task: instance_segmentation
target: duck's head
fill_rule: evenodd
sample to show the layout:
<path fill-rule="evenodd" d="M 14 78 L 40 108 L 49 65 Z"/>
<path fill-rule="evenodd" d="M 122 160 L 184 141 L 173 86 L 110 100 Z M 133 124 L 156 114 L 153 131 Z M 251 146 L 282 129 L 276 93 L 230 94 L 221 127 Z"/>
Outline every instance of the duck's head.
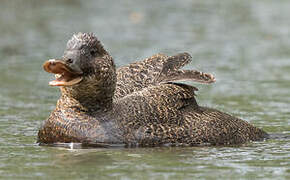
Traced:
<path fill-rule="evenodd" d="M 58 86 L 61 88 L 62 94 L 79 100 L 84 99 L 91 99 L 91 100 L 100 98 L 101 99 L 112 98 L 115 88 L 116 81 L 116 77 L 115 66 L 112 58 L 104 48 L 96 36 L 91 33 L 79 33 L 74 35 L 67 43 L 66 49 L 62 58 L 54 59 L 49 60 L 44 63 L 43 67 L 45 71 L 55 74 L 55 80 L 49 82 L 49 85 L 54 86 Z"/>

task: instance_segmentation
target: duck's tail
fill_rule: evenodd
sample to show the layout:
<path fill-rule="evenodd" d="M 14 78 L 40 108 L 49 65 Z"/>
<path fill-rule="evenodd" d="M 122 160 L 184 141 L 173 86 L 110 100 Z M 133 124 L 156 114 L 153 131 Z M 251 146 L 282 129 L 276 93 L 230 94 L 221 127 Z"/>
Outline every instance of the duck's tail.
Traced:
<path fill-rule="evenodd" d="M 159 75 L 155 80 L 155 83 L 163 83 L 181 81 L 190 81 L 202 83 L 206 83 L 206 84 L 215 82 L 215 79 L 213 75 L 208 73 L 204 73 L 200 71 L 194 70 L 180 70 L 180 68 L 187 64 L 191 61 L 192 57 L 188 53 L 184 52 L 186 53 L 180 53 L 174 56 L 169 57 L 163 62 L 163 66 L 161 71 Z"/>
<path fill-rule="evenodd" d="M 180 68 L 187 64 L 191 61 L 192 57 L 187 53 L 180 53 L 174 56 L 167 56 L 163 54 L 157 54 L 151 57 L 144 60 L 129 64 L 128 66 L 124 66 L 117 69 L 117 84 L 114 98 L 120 98 L 139 90 L 152 86 L 167 83 L 185 81 L 189 81 L 203 83 L 212 83 L 216 81 L 213 75 L 195 70 L 180 70 Z"/>

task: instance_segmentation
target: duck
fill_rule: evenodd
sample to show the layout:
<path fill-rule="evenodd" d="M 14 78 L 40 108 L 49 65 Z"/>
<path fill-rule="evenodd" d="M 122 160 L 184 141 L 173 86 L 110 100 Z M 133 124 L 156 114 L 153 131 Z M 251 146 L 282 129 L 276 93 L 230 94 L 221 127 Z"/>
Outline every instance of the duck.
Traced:
<path fill-rule="evenodd" d="M 198 105 L 196 98 L 197 88 L 184 82 L 189 81 L 206 84 L 215 83 L 215 78 L 212 74 L 194 70 L 183 70 L 182 67 L 190 62 L 192 58 L 189 53 L 184 52 L 171 56 L 157 54 L 144 60 L 139 61 L 117 68 L 112 57 L 93 33 L 76 33 L 68 42 L 62 58 L 46 60 L 43 66 L 44 71 L 55 75 L 55 80 L 50 81 L 48 85 L 59 87 L 61 94 L 54 109 L 39 129 L 37 140 L 38 144 L 50 145 L 60 143 L 79 143 L 86 146 L 108 147 L 118 145 L 126 147 L 184 146 L 200 146 L 233 145 L 242 144 L 252 141 L 265 140 L 269 136 L 265 131 L 252 125 L 246 121 L 215 109 Z"/>

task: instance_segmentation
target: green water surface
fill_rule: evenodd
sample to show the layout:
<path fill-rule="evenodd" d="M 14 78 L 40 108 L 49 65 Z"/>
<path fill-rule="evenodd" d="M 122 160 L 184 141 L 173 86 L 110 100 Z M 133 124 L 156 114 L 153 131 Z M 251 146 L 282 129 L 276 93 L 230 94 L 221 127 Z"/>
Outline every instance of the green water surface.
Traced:
<path fill-rule="evenodd" d="M 290 179 L 290 173 L 290 50 L 290 1 L 280 0 L 246 0 L 242 1 L 236 0 L 184 0 L 180 1 L 166 0 L 161 1 L 151 0 L 144 1 L 134 0 L 115 1 L 107 0 L 92 1 L 70 0 L 52 0 L 48 1 L 28 0 L 1 0 L 0 5 L 0 179 L 174 179 Z M 125 149 L 121 148 L 105 149 L 75 149 L 39 146 L 35 143 L 38 129 L 54 108 L 59 95 L 58 88 L 49 87 L 48 83 L 53 77 L 42 70 L 42 64 L 45 60 L 61 56 L 67 41 L 74 32 L 95 32 L 114 58 L 118 66 L 142 59 L 160 52 L 171 55 L 186 51 L 193 55 L 193 62 L 187 67 L 213 73 L 218 81 L 211 85 L 193 84 L 199 88 L 197 99 L 199 104 L 216 108 L 240 117 L 272 134 L 272 139 L 262 142 L 252 142 L 238 147 L 173 147 Z"/>

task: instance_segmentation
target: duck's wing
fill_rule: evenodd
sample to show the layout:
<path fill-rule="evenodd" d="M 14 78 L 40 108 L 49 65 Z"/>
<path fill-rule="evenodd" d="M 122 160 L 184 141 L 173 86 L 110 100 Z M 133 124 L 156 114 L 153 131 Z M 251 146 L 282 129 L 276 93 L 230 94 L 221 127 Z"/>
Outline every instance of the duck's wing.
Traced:
<path fill-rule="evenodd" d="M 126 96 L 115 101 L 115 115 L 120 128 L 124 129 L 125 138 L 125 142 L 130 142 L 129 144 L 142 146 L 171 145 L 215 145 L 238 144 L 244 143 L 251 140 L 260 140 L 268 135 L 265 132 L 240 119 L 214 109 L 198 106 L 194 97 L 195 88 L 191 86 L 183 84 L 170 83 L 149 87 Z"/>
<path fill-rule="evenodd" d="M 134 92 L 139 91 L 147 87 L 164 83 L 180 81 L 192 81 L 202 83 L 211 83 L 215 81 L 213 75 L 194 70 L 180 70 L 180 68 L 187 64 L 192 60 L 191 56 L 187 53 L 181 53 L 174 56 L 167 56 L 163 54 L 157 54 L 153 56 L 142 61 L 137 62 L 129 64 L 128 66 L 124 66 L 117 69 L 117 84 L 114 98 L 117 99 L 125 96 Z"/>
<path fill-rule="evenodd" d="M 194 97 L 196 89 L 195 87 L 183 84 L 170 83 L 168 84 L 162 84 L 158 86 L 151 86 L 140 91 L 137 91 L 115 101 L 115 113 L 119 123 L 119 125 L 124 131 L 124 142 L 130 142 L 129 146 L 153 146 L 164 145 L 172 143 L 184 143 L 200 142 L 200 138 L 192 137 L 193 129 L 193 120 L 191 114 L 188 118 L 187 112 L 189 111 L 198 112 L 199 106 L 198 106 Z"/>
<path fill-rule="evenodd" d="M 156 86 L 151 86 L 140 91 L 134 92 L 122 98 L 116 100 L 115 103 L 117 107 L 118 114 L 123 114 L 127 122 L 131 120 L 127 120 L 133 118 L 132 122 L 137 122 L 138 125 L 145 125 L 149 123 L 172 124 L 177 125 L 182 122 L 175 122 L 180 120 L 181 114 L 183 109 L 189 106 L 193 108 L 199 108 L 194 97 L 195 95 L 196 88 L 192 86 L 184 84 L 178 83 L 167 83 Z"/>

